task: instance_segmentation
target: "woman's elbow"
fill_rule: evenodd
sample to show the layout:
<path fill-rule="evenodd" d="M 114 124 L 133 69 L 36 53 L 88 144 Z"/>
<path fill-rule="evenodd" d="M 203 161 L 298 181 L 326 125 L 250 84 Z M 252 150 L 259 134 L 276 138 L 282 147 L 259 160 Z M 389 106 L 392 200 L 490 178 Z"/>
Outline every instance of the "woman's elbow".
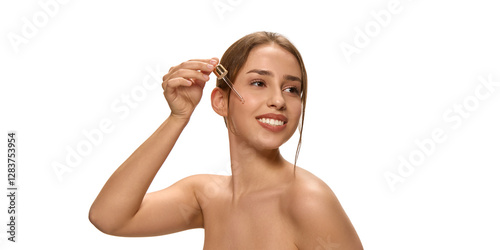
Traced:
<path fill-rule="evenodd" d="M 90 222 L 100 231 L 106 234 L 112 235 L 116 235 L 116 229 L 117 227 L 111 222 L 109 218 L 93 208 L 89 209 L 89 213 L 88 217 Z"/>

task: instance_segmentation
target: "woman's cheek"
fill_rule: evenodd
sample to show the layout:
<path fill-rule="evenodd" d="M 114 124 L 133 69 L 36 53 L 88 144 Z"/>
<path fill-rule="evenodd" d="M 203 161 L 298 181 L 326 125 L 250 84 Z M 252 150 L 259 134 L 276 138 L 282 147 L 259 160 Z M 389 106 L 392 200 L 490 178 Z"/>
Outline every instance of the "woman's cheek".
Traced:
<path fill-rule="evenodd" d="M 301 102 L 296 100 L 294 100 L 294 101 L 290 103 L 288 107 L 291 112 L 289 113 L 290 117 L 288 118 L 293 118 L 294 124 L 296 126 L 298 126 L 301 114 Z"/>

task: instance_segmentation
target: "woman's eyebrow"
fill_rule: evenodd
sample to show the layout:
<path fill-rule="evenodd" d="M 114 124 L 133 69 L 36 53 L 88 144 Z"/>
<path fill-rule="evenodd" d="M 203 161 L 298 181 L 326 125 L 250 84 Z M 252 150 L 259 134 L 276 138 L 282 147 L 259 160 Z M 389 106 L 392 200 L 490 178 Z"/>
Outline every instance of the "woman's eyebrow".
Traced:
<path fill-rule="evenodd" d="M 295 81 L 302 82 L 300 78 L 295 76 L 289 75 L 284 75 L 284 79 L 290 81 Z"/>
<path fill-rule="evenodd" d="M 253 69 L 249 71 L 248 70 L 247 74 L 252 73 L 256 73 L 260 75 L 270 76 L 274 76 L 274 75 L 271 71 L 259 69 Z"/>
<path fill-rule="evenodd" d="M 259 69 L 253 69 L 249 71 L 248 70 L 247 74 L 252 73 L 256 73 L 260 75 L 269 76 L 274 76 L 274 75 L 271 71 Z M 284 75 L 284 79 L 290 81 L 297 81 L 302 82 L 300 77 L 289 75 Z"/>

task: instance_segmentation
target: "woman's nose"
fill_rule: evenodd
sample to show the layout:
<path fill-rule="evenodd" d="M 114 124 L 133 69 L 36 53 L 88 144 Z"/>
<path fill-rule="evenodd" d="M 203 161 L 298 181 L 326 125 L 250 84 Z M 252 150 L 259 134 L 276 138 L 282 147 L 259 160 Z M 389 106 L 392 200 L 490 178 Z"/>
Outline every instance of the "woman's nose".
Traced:
<path fill-rule="evenodd" d="M 268 102 L 268 106 L 274 108 L 278 110 L 282 110 L 286 109 L 286 105 L 285 100 L 283 97 L 282 92 L 280 88 L 274 88 L 269 95 Z"/>

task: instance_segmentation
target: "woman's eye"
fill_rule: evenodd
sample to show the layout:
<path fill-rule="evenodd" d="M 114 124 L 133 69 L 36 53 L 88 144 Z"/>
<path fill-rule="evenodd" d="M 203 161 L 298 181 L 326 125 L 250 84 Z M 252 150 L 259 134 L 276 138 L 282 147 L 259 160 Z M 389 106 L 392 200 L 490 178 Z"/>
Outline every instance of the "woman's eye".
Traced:
<path fill-rule="evenodd" d="M 289 88 L 285 88 L 284 91 L 287 92 L 295 94 L 299 94 L 299 92 L 297 88 L 295 87 L 287 87 Z"/>
<path fill-rule="evenodd" d="M 261 87 L 265 85 L 262 81 L 253 81 L 255 82 L 251 82 L 251 86 L 252 85 L 256 86 Z"/>

